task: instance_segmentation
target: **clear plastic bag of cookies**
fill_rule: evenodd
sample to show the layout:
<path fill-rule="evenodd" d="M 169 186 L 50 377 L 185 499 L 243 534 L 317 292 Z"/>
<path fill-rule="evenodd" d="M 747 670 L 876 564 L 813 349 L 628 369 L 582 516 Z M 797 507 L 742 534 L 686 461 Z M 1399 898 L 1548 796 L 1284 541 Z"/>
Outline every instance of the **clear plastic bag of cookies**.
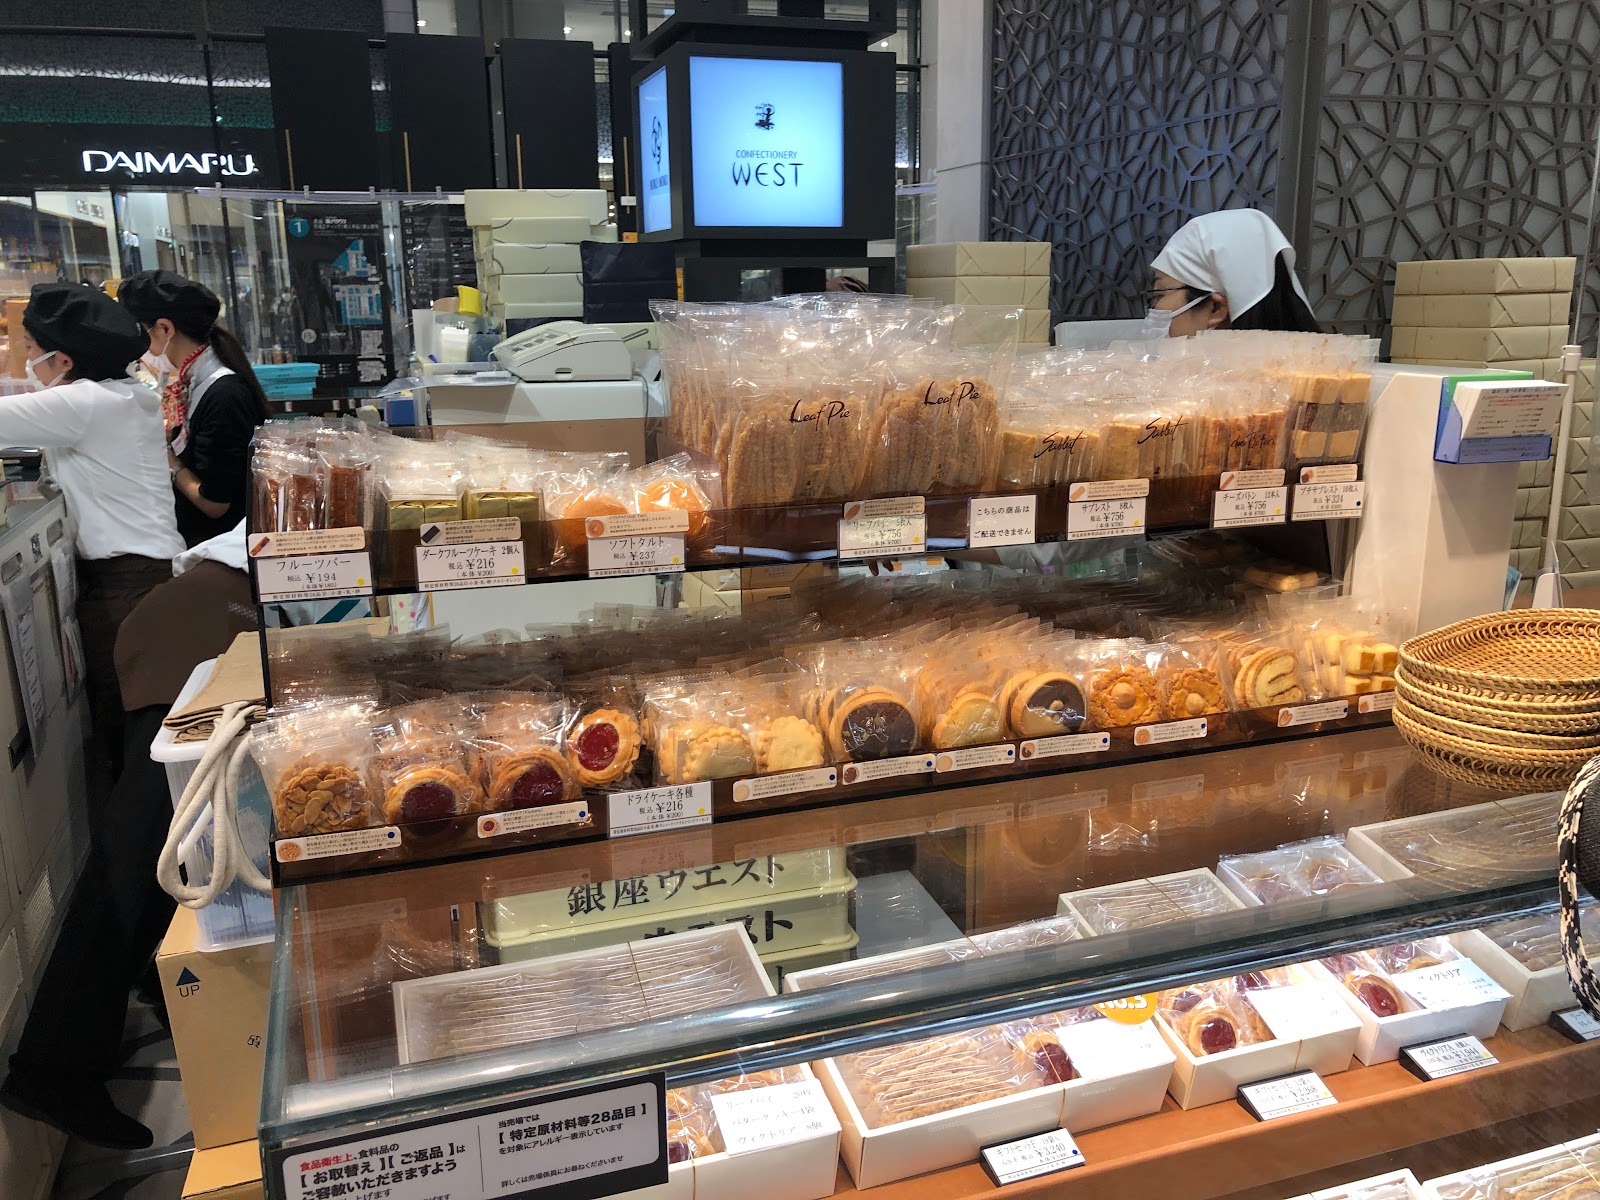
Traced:
<path fill-rule="evenodd" d="M 548 473 L 545 477 L 544 510 L 553 525 L 551 554 L 554 565 L 580 569 L 587 565 L 588 518 L 622 515 L 634 512 L 634 494 L 627 453 L 576 454 L 561 453 L 547 456 Z"/>
<path fill-rule="evenodd" d="M 1086 645 L 1065 631 L 1041 631 L 1023 641 L 1006 663 L 998 696 L 1008 736 L 1023 739 L 1044 738 L 1081 732 L 1088 722 L 1086 664 L 1082 655 Z"/>
<path fill-rule="evenodd" d="M 276 831 L 279 837 L 298 837 L 367 828 L 379 824 L 378 808 L 366 774 L 373 748 L 367 725 L 375 707 L 369 702 L 325 702 L 292 711 L 259 724 L 251 733 L 251 750 L 271 798 Z"/>
<path fill-rule="evenodd" d="M 438 820 L 483 811 L 485 796 L 470 762 L 467 740 L 475 723 L 470 706 L 458 697 L 442 697 L 387 710 L 378 715 L 374 729 L 376 748 L 368 771 L 385 823 L 398 824 Z"/>
<path fill-rule="evenodd" d="M 933 750 L 947 750 L 998 743 L 1004 739 L 1005 721 L 1000 701 L 1003 673 L 1000 662 L 981 653 L 986 634 L 973 630 L 951 632 L 926 648 L 926 657 L 914 680 L 913 695 L 921 723 L 919 732 L 923 744 Z"/>
<path fill-rule="evenodd" d="M 1262 971 L 1250 971 L 1237 976 L 1158 993 L 1157 1015 L 1195 1058 L 1203 1057 L 1276 1040 L 1270 1028 L 1249 999 L 1251 992 L 1288 985 L 1292 981 L 1287 971 L 1281 968 Z"/>
<path fill-rule="evenodd" d="M 720 475 L 709 460 L 698 460 L 687 452 L 681 452 L 629 472 L 629 483 L 633 491 L 632 511 L 642 514 L 680 510 L 688 515 L 688 537 L 692 540 L 703 540 L 709 531 L 713 512 L 723 507 Z"/>
<path fill-rule="evenodd" d="M 836 1060 L 838 1070 L 868 1125 L 875 1128 L 948 1112 L 1046 1085 L 1032 1054 L 1010 1041 L 998 1026 L 990 1026 L 847 1055 Z"/>
<path fill-rule="evenodd" d="M 504 691 L 465 697 L 477 721 L 467 738 L 469 760 L 485 797 L 483 807 L 490 812 L 547 806 L 577 799 L 582 790 L 565 752 L 564 739 L 572 708 L 564 696 L 549 692 Z"/>
<path fill-rule="evenodd" d="M 755 753 L 756 772 L 762 775 L 821 767 L 828 761 L 822 732 L 805 713 L 804 697 L 809 689 L 809 678 L 783 659 L 757 665 L 742 673 L 736 684 L 741 694 L 744 728 Z"/>
<path fill-rule="evenodd" d="M 1258 622 L 1245 622 L 1235 629 L 1219 632 L 1231 677 L 1231 700 L 1236 711 L 1300 704 L 1309 698 L 1305 683 L 1308 672 L 1291 634 L 1274 630 Z"/>
<path fill-rule="evenodd" d="M 906 756 L 921 748 L 919 714 L 915 704 L 908 658 L 914 648 L 895 638 L 840 639 L 817 646 L 809 661 L 815 679 L 805 715 L 823 732 L 829 762 L 857 762 Z"/>
<path fill-rule="evenodd" d="M 375 519 L 380 527 L 391 531 L 418 530 L 427 522 L 461 520 L 460 486 L 461 468 L 457 453 L 447 444 L 396 439 L 385 446 L 373 469 L 375 481 Z"/>
<path fill-rule="evenodd" d="M 1088 727 L 1094 729 L 1116 729 L 1162 722 L 1165 712 L 1159 680 L 1148 664 L 1148 647 L 1143 641 L 1128 639 L 1111 639 L 1086 643 L 1083 652 L 1088 670 L 1086 706 Z"/>
<path fill-rule="evenodd" d="M 582 790 L 617 791 L 636 786 L 635 772 L 643 740 L 638 701 L 629 680 L 620 674 L 602 673 L 569 679 L 562 688 L 573 705 L 574 716 L 565 736 L 564 752 Z"/>
<path fill-rule="evenodd" d="M 654 756 L 657 784 L 681 784 L 756 774 L 755 748 L 747 731 L 744 697 L 725 674 L 705 672 L 671 676 L 643 685 L 643 710 L 647 719 L 649 743 Z"/>
<path fill-rule="evenodd" d="M 1164 720 L 1179 721 L 1224 714 L 1230 711 L 1228 683 L 1217 642 L 1191 640 L 1183 642 L 1154 643 L 1147 651 L 1146 664 L 1156 676 Z"/>

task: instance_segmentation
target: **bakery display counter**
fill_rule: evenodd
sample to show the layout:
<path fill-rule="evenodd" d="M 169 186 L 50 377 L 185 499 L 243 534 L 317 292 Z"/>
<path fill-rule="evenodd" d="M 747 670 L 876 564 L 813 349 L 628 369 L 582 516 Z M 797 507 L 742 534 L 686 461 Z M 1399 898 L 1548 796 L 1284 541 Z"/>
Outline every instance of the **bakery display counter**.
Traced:
<path fill-rule="evenodd" d="M 1576 1003 L 1550 972 L 1556 797 L 1500 796 L 1435 775 L 1386 727 L 798 812 L 297 885 L 281 891 L 261 1135 L 269 1196 L 335 1198 L 345 1162 L 404 1172 L 436 1151 L 487 1181 L 473 1196 L 520 1194 L 541 1171 L 585 1172 L 590 1195 L 645 1189 L 656 1198 L 748 1193 L 803 1200 L 855 1190 L 963 1198 L 995 1190 L 978 1151 L 1065 1127 L 1086 1165 L 1010 1186 L 1044 1194 L 1226 1196 L 1595 1095 L 1595 1051 L 1543 1022 Z M 1236 1098 L 1238 1087 L 1310 1070 L 1327 1086 L 1323 1106 L 1260 1121 Z M 1425 1081 L 1409 1069 L 1416 1045 L 1476 1037 L 1494 1061 Z M 585 1137 L 614 1138 L 627 1173 L 606 1184 Z M 573 1127 L 548 1119 L 577 1103 Z"/>

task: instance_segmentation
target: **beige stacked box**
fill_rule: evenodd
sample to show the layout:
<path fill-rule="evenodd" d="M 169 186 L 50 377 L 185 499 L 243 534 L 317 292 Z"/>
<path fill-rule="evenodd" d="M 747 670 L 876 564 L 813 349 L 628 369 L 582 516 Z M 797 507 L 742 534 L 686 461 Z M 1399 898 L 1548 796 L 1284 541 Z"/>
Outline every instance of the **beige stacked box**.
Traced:
<path fill-rule="evenodd" d="M 1576 263 L 1569 257 L 1406 262 L 1397 264 L 1392 326 L 1391 361 L 1453 367 L 1529 371 L 1535 378 L 1560 381 L 1560 351 L 1566 343 Z M 1594 360 L 1586 360 L 1577 390 L 1564 503 L 1569 506 L 1562 520 L 1561 562 L 1569 584 L 1600 587 L 1600 497 L 1587 493 L 1589 429 L 1595 385 Z M 1541 564 L 1554 460 L 1522 464 L 1514 530 L 1512 563 L 1527 579 L 1536 574 Z"/>
<path fill-rule="evenodd" d="M 501 322 L 511 319 L 582 319 L 583 308 L 580 243 L 587 241 L 617 242 L 616 226 L 608 223 L 608 195 L 602 190 L 468 190 L 465 194 L 465 216 L 473 231 L 478 278 L 488 317 Z"/>
<path fill-rule="evenodd" d="M 1051 246 L 1048 242 L 959 242 L 909 246 L 906 251 L 907 291 L 911 296 L 936 300 L 942 303 L 1025 309 L 1020 341 L 1026 347 L 1049 345 L 1051 320 L 1049 303 Z"/>

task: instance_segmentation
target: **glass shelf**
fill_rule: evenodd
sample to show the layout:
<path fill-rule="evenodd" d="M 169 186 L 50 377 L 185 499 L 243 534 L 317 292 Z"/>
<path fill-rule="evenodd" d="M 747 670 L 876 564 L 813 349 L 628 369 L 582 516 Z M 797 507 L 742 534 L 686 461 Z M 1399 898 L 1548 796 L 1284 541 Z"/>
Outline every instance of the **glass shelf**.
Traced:
<path fill-rule="evenodd" d="M 1554 797 L 1516 802 L 1432 774 L 1390 728 L 1363 730 L 939 793 L 913 794 L 619 841 L 579 844 L 290 887 L 281 893 L 262 1126 L 265 1156 L 337 1134 L 432 1119 L 551 1088 L 662 1071 L 673 1088 L 1240 974 L 1550 912 L 1554 905 Z M 784 922 L 801 920 L 756 888 L 753 903 L 684 913 L 673 895 L 644 922 L 670 934 L 688 925 L 743 924 L 769 976 L 795 983 L 795 968 L 870 957 L 944 943 L 1078 911 L 1061 898 L 1088 889 L 1217 867 L 1220 859 L 1332 834 L 1359 850 L 1367 827 L 1431 814 L 1485 803 L 1514 833 L 1498 840 L 1493 871 L 1375 882 L 1317 898 L 1246 907 L 832 984 L 743 1000 L 734 1005 L 641 1021 L 637 1011 L 596 1011 L 582 1033 L 403 1065 L 397 1037 L 395 986 L 570 950 L 612 950 L 641 934 L 617 909 L 637 907 L 641 886 L 713 889 L 753 871 L 825 870 L 806 887 L 830 938 L 808 957 L 782 944 Z"/>

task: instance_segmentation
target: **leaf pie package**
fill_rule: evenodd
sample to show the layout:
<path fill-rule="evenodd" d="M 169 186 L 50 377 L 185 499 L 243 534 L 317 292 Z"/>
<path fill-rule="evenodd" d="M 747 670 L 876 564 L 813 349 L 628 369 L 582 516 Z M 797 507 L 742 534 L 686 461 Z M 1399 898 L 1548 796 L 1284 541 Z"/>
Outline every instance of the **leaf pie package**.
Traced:
<path fill-rule="evenodd" d="M 374 707 L 368 702 L 313 705 L 276 717 L 256 727 L 251 734 L 251 748 L 271 798 L 278 836 L 296 837 L 361 829 L 380 824 L 377 801 L 368 783 L 367 766 L 373 749 L 367 727 Z"/>
<path fill-rule="evenodd" d="M 437 820 L 483 811 L 486 797 L 469 760 L 467 735 L 475 723 L 470 705 L 461 699 L 445 697 L 391 709 L 379 715 L 375 731 L 376 749 L 369 771 L 385 822 L 395 824 Z"/>
<path fill-rule="evenodd" d="M 466 743 L 474 774 L 484 794 L 484 809 L 497 811 L 537 807 L 577 799 L 582 790 L 565 752 L 564 735 L 570 716 L 570 706 L 564 697 L 552 693 L 503 692 L 481 694 L 468 700 L 477 722 Z"/>
<path fill-rule="evenodd" d="M 997 1099 L 1056 1082 L 1042 1074 L 1034 1054 L 1008 1039 L 1000 1027 L 990 1026 L 840 1057 L 833 1062 L 870 1129 L 910 1121 Z"/>

